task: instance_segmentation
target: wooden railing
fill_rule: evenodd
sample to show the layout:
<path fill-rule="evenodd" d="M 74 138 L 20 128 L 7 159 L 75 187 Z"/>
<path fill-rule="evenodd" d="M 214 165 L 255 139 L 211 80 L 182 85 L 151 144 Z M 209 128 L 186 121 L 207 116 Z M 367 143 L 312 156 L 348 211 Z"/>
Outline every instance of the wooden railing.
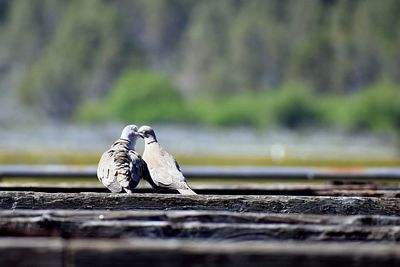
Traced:
<path fill-rule="evenodd" d="M 0 177 L 17 179 L 4 179 L 0 184 L 0 266 L 146 266 L 153 265 L 158 267 L 183 266 L 227 266 L 231 267 L 256 266 L 308 267 L 355 266 L 400 266 L 400 168 L 359 168 L 355 169 L 280 167 L 183 167 L 184 174 L 189 178 L 218 178 L 220 182 L 200 179 L 190 180 L 191 187 L 199 194 L 194 196 L 180 195 L 175 192 L 157 192 L 144 182 L 131 194 L 121 193 L 111 193 L 95 178 L 97 166 L 27 165 L 2 165 L 0 169 Z M 50 178 L 46 181 L 18 179 L 27 177 Z M 282 183 L 281 179 L 299 179 L 294 184 L 289 181 Z M 56 177 L 65 177 L 61 183 L 54 183 Z M 256 180 L 272 179 L 267 183 L 260 183 Z M 310 183 L 310 179 L 328 180 Z M 91 177 L 85 180 L 73 178 Z"/>
<path fill-rule="evenodd" d="M 299 179 L 303 180 L 306 179 L 310 180 L 314 179 L 335 180 L 341 179 L 382 180 L 400 180 L 400 168 L 391 167 L 375 168 L 323 168 L 301 167 L 229 167 L 203 166 L 183 166 L 182 170 L 185 176 L 189 178 L 207 178 L 230 179 Z M 78 166 L 56 165 L 0 165 L 0 178 L 8 177 L 19 178 L 33 177 L 44 178 L 51 178 L 64 177 L 73 178 L 96 177 L 96 166 Z"/>

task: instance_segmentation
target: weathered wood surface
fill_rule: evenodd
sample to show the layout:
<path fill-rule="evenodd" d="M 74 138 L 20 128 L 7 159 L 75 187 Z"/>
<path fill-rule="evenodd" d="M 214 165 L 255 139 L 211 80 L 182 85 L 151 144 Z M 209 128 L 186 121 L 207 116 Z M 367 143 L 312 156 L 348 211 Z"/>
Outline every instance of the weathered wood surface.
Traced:
<path fill-rule="evenodd" d="M 306 179 L 310 180 L 315 179 L 344 180 L 361 179 L 386 180 L 391 179 L 396 180 L 400 180 L 400 168 L 391 167 L 377 168 L 323 168 L 301 167 L 242 167 L 244 166 L 234 167 L 200 166 L 183 166 L 182 171 L 186 177 L 191 178 L 246 179 Z M 96 177 L 96 166 L 77 166 L 55 165 L 0 165 L 0 177 L 12 177 L 16 178 L 31 177 L 51 178 L 58 177 L 69 177 L 73 178 L 92 177 Z"/>
<path fill-rule="evenodd" d="M 348 196 L 348 197 L 352 196 L 357 197 L 357 196 L 366 197 L 374 197 L 395 198 L 400 198 L 400 190 L 319 190 L 315 192 L 315 195 L 322 196 Z"/>
<path fill-rule="evenodd" d="M 315 169 L 320 173 L 307 173 L 310 169 L 291 169 L 293 174 L 277 173 L 278 169 L 269 169 L 268 178 L 263 170 L 235 169 L 235 175 L 231 168 L 219 173 L 224 178 L 251 178 L 269 179 L 269 178 L 323 179 L 340 180 L 336 184 L 293 184 L 227 183 L 219 184 L 190 182 L 199 196 L 180 196 L 171 192 L 157 193 L 146 184 L 141 184 L 134 194 L 110 194 L 100 183 L 76 184 L 20 184 L 0 183 L 0 237 L 0 266 L 158 266 L 292 266 L 400 266 L 400 183 L 380 184 L 370 181 L 352 183 L 355 178 L 372 179 L 371 173 L 360 170 L 331 170 Z M 55 177 L 54 169 L 48 169 L 44 176 Z M 82 178 L 82 169 L 74 169 L 75 174 Z M 94 177 L 93 170 L 87 169 L 87 177 Z M 388 178 L 387 173 L 379 173 L 379 179 Z M 215 169 L 206 174 L 202 168 L 202 177 L 208 177 Z M 38 168 L 37 177 L 43 177 Z"/>
<path fill-rule="evenodd" d="M 271 184 L 249 183 L 197 183 L 195 182 L 190 184 L 198 194 L 221 195 L 281 195 L 304 196 L 352 196 L 375 197 L 400 198 L 400 185 L 394 184 L 378 184 L 374 183 L 360 184 L 345 184 L 341 185 L 323 184 L 293 184 L 289 183 Z M 0 183 L 0 191 L 28 191 L 41 192 L 64 193 L 93 192 L 98 192 L 109 193 L 108 189 L 98 182 L 80 183 L 67 183 Z M 137 193 L 153 193 L 155 192 L 147 183 L 141 183 L 135 191 Z M 164 193 L 178 193 L 175 191 L 168 191 L 166 189 Z"/>
<path fill-rule="evenodd" d="M 61 267 L 65 266 L 63 261 L 64 245 L 60 239 L 48 238 L 0 238 L 0 266 L 8 267 Z"/>
<path fill-rule="evenodd" d="M 192 184 L 200 192 L 248 193 L 257 195 L 211 195 L 183 196 L 175 194 L 138 193 L 132 194 L 110 194 L 99 184 L 67 184 L 0 185 L 4 191 L 0 193 L 0 236 L 13 238 L 0 238 L 0 266 L 159 266 L 297 266 L 400 266 L 400 200 L 397 196 L 398 184 L 280 184 Z M 344 194 L 378 196 L 382 194 L 392 198 L 360 197 L 318 197 L 318 193 L 327 194 Z M 309 193 L 314 196 L 266 196 L 259 193 L 272 193 L 280 192 Z M 145 192 L 154 192 L 146 186 L 139 188 Z M 13 187 L 21 191 L 11 191 Z M 84 192 L 94 190 L 99 192 Z"/>
<path fill-rule="evenodd" d="M 0 266 L 7 266 L 107 266 L 156 266 L 160 267 L 179 266 L 227 266 L 231 267 L 256 266 L 294 266 L 298 267 L 353 266 L 400 266 L 400 246 L 394 244 L 376 243 L 333 243 L 307 242 L 234 242 L 210 242 L 174 240 L 123 239 L 119 240 L 63 240 L 55 238 L 38 239 L 26 238 L 0 238 Z"/>
<path fill-rule="evenodd" d="M 350 197 L 319 197 L 297 196 L 240 196 L 218 195 L 205 195 L 189 196 L 170 194 L 121 194 L 99 193 L 52 193 L 30 192 L 18 192 L 11 191 L 7 192 L 2 192 L 0 198 L 0 209 L 105 209 L 124 210 L 141 209 L 164 210 L 218 210 L 248 212 L 289 213 L 313 214 L 358 215 L 400 215 L 400 199 L 396 198 Z"/>
<path fill-rule="evenodd" d="M 130 237 L 175 238 L 242 241 L 249 240 L 286 240 L 341 241 L 378 241 L 395 242 L 400 241 L 400 217 L 386 216 L 347 216 L 286 215 L 251 213 L 242 213 L 203 211 L 126 211 L 122 212 L 100 211 L 55 211 L 51 212 L 41 211 L 0 211 L 0 236 L 56 236 L 66 238 L 126 238 Z"/>
<path fill-rule="evenodd" d="M 400 226 L 400 216 L 366 215 L 352 215 L 348 216 L 332 215 L 290 214 L 239 212 L 202 210 L 167 210 L 163 211 L 159 210 L 35 210 L 27 209 L 25 210 L 0 210 L 0 220 L 17 220 L 50 221 L 70 221 L 72 222 L 97 221 L 167 221 L 173 223 L 191 222 L 208 223 L 251 223 L 290 224 L 319 225 L 341 225 L 364 226 Z"/>
<path fill-rule="evenodd" d="M 329 182 L 325 183 L 261 183 L 255 182 L 251 183 L 247 182 L 216 182 L 194 181 L 190 183 L 192 187 L 198 190 L 204 190 L 208 189 L 215 190 L 225 190 L 223 189 L 232 190 L 400 190 L 400 183 L 376 183 L 372 182 L 360 183 L 342 183 L 338 184 Z M 13 188 L 21 188 L 21 190 L 28 191 L 29 189 L 42 188 L 52 188 L 60 190 L 69 188 L 89 191 L 103 189 L 106 191 L 106 187 L 96 180 L 93 182 L 70 182 L 72 181 L 61 182 L 0 182 L 0 189 L 9 191 Z M 141 181 L 138 186 L 138 188 L 152 188 L 146 181 Z"/>

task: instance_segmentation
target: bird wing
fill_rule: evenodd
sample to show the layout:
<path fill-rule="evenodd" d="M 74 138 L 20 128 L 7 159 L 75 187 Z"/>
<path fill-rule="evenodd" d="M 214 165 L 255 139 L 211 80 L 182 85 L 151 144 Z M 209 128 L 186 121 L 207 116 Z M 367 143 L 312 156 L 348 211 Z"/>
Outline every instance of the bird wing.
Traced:
<path fill-rule="evenodd" d="M 163 165 L 162 161 L 161 161 L 157 159 L 152 162 L 147 162 L 148 169 L 153 182 L 159 186 L 165 187 L 169 187 L 173 182 L 172 176 L 168 173 L 167 174 L 168 169 L 166 169 Z"/>
<path fill-rule="evenodd" d="M 175 165 L 179 172 L 182 172 L 180 167 L 178 163 L 174 157 L 174 159 Z"/>
<path fill-rule="evenodd" d="M 193 195 L 197 194 L 189 187 L 183 174 L 178 163 L 174 157 L 161 147 L 160 148 L 161 154 L 163 159 L 165 159 L 165 163 L 166 163 L 165 167 L 168 171 L 167 172 L 171 177 L 172 181 L 172 185 L 169 186 L 169 188 L 177 189 L 181 194 L 186 194 Z"/>
<path fill-rule="evenodd" d="M 117 174 L 118 174 L 116 165 L 114 159 L 113 155 L 115 151 L 112 149 L 107 150 L 109 151 L 104 152 L 99 162 L 97 170 L 97 175 L 100 182 L 105 186 L 112 192 L 116 193 L 122 191 L 122 186 L 118 183 L 117 178 Z"/>
<path fill-rule="evenodd" d="M 161 147 L 162 146 L 157 145 L 150 148 L 150 150 L 145 152 L 145 160 L 147 164 L 150 174 L 153 180 L 157 185 L 174 189 L 177 187 L 181 187 L 180 183 L 185 180 L 184 176 L 180 171 L 179 166 L 176 161 L 174 157 Z"/>
<path fill-rule="evenodd" d="M 143 164 L 141 169 L 141 173 L 142 173 L 141 177 L 149 183 L 155 190 L 159 190 L 163 188 L 159 186 L 157 182 L 157 185 L 153 180 L 150 173 L 148 166 L 144 160 L 143 159 Z"/>
<path fill-rule="evenodd" d="M 97 171 L 99 180 L 112 192 L 121 192 L 123 188 L 127 192 L 131 192 L 138 184 L 140 180 L 141 172 L 143 161 L 139 155 L 135 151 L 129 150 L 129 143 L 124 140 L 117 140 L 108 151 L 103 154 L 100 160 Z"/>
<path fill-rule="evenodd" d="M 137 186 L 139 182 L 143 172 L 142 170 L 144 163 L 143 159 L 142 159 L 138 153 L 130 149 L 127 153 L 125 161 L 129 164 L 125 168 L 129 169 L 129 173 L 128 171 L 125 176 L 121 177 L 120 185 L 121 184 L 124 188 L 126 192 L 131 191 Z"/>
<path fill-rule="evenodd" d="M 172 177 L 175 183 L 179 183 L 183 182 L 187 183 L 184 181 L 186 180 L 182 173 L 179 165 L 175 158 L 165 150 L 161 148 L 161 152 L 162 156 L 165 160 L 166 165 L 165 168 L 169 170 L 168 171 Z"/>

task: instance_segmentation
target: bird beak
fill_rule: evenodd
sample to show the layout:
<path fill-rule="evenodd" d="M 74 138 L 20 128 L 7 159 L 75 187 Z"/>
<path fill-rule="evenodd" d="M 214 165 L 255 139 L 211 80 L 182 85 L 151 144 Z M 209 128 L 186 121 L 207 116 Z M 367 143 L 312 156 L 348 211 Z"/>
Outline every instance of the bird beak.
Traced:
<path fill-rule="evenodd" d="M 138 135 L 142 138 L 144 138 L 144 134 L 140 132 L 137 132 Z"/>

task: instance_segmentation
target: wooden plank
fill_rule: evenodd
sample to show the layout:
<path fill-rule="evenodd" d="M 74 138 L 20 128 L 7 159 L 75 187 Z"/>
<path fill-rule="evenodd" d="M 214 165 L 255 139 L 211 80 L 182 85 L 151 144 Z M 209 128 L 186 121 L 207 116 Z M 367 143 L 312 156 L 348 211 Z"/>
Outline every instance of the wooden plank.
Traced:
<path fill-rule="evenodd" d="M 392 179 L 396 180 L 400 179 L 400 168 L 391 168 L 387 167 L 381 168 L 325 168 L 303 167 L 245 167 L 243 166 L 235 167 L 195 166 L 183 168 L 184 173 L 189 177 L 196 178 L 206 178 L 233 179 L 231 178 L 243 179 L 247 178 L 252 179 L 299 179 L 316 180 L 320 179 L 329 180 L 350 180 L 354 179 L 369 180 L 369 179 L 378 180 L 382 179 L 387 180 Z"/>
<path fill-rule="evenodd" d="M 400 190 L 400 184 L 370 183 L 354 183 L 356 184 L 349 183 L 339 184 L 327 182 L 325 183 L 278 183 L 240 182 L 216 182 L 194 181 L 190 183 L 194 189 L 201 190 L 205 190 L 209 189 L 214 190 L 225 190 L 223 189 L 232 190 Z M 18 182 L 20 181 L 12 182 L 0 182 L 0 189 L 10 191 L 14 188 L 21 188 L 21 190 L 29 191 L 29 189 L 51 188 L 58 189 L 64 189 L 71 188 L 80 190 L 93 191 L 106 188 L 100 182 L 96 180 L 92 182 L 80 182 L 67 180 L 64 182 Z M 141 181 L 138 188 L 150 188 L 150 185 L 146 181 Z"/>
<path fill-rule="evenodd" d="M 32 210 L 0 210 L 0 221 L 19 221 L 24 220 L 37 222 L 60 221 L 64 222 L 68 221 L 75 222 L 100 221 L 165 221 L 173 223 L 193 222 L 206 223 L 251 223 L 284 224 L 323 225 L 365 226 L 400 226 L 400 216 L 364 215 L 351 215 L 347 216 L 331 215 L 295 214 L 288 214 L 240 212 L 223 211 L 201 210 L 168 210 L 164 211 L 158 210 Z"/>
<path fill-rule="evenodd" d="M 198 194 L 231 195 L 280 195 L 303 196 L 348 196 L 379 197 L 400 198 L 400 186 L 395 185 L 375 184 L 362 184 L 350 185 L 346 184 L 342 185 L 322 184 L 294 184 L 290 183 L 282 184 L 242 183 L 230 184 L 232 183 L 204 183 L 194 182 L 190 184 Z M 0 191 L 26 191 L 60 193 L 97 192 L 101 192 L 105 193 L 110 192 L 100 182 L 90 183 L 66 183 L 0 183 Z M 135 193 L 156 193 L 147 183 L 142 183 L 135 189 Z M 163 193 L 178 193 L 171 190 Z"/>
<path fill-rule="evenodd" d="M 167 194 L 120 194 L 98 193 L 52 193 L 30 192 L 18 192 L 10 191 L 1 193 L 0 200 L 0 209 L 107 209 L 122 210 L 141 209 L 164 210 L 224 210 L 244 212 L 292 213 L 309 214 L 362 215 L 396 215 L 400 214 L 400 199 L 394 198 L 337 197 L 280 196 L 241 196 L 219 195 L 204 195 L 190 196 Z"/>
<path fill-rule="evenodd" d="M 60 267 L 65 266 L 63 260 L 63 243 L 61 239 L 47 238 L 25 238 L 21 239 L 11 238 L 6 238 L 2 237 L 0 240 L 0 266 L 27 267 Z"/>
<path fill-rule="evenodd" d="M 352 216 L 348 217 L 258 214 L 219 212 L 187 212 L 177 211 L 164 213 L 151 211 L 119 212 L 80 212 L 66 211 L 42 212 L 19 211 L 15 212 L 3 211 L 0 215 L 0 236 L 57 236 L 65 238 L 96 238 L 147 237 L 168 239 L 173 238 L 246 241 L 257 240 L 270 240 L 357 241 L 380 241 L 393 242 L 400 241 L 400 217 L 384 216 Z"/>
<path fill-rule="evenodd" d="M 396 198 L 400 198 L 400 190 L 318 190 L 320 191 L 315 191 L 315 195 L 322 196 L 342 196 L 351 197 L 351 196 L 358 197 L 356 196 L 363 197 L 375 197 Z"/>
<path fill-rule="evenodd" d="M 244 243 L 211 242 L 169 241 L 134 240 L 109 242 L 78 241 L 74 240 L 68 243 L 68 260 L 79 266 L 91 266 L 94 258 L 105 266 L 131 266 L 133 262 L 137 266 L 151 265 L 160 266 L 225 266 L 231 267 L 256 266 L 292 266 L 303 267 L 316 266 L 320 267 L 329 266 L 400 266 L 400 249 L 398 245 L 377 244 L 369 245 L 365 244 L 331 243 L 333 244 L 284 242 L 252 243 L 248 242 Z"/>
<path fill-rule="evenodd" d="M 175 240 L 150 240 L 146 239 L 94 240 L 83 239 L 71 240 L 62 240 L 55 238 L 38 239 L 24 238 L 0 238 L 0 258 L 1 266 L 67 266 L 71 267 L 78 266 L 82 267 L 89 266 L 156 266 L 160 267 L 179 266 L 226 266 L 230 267 L 257 266 L 279 266 L 284 267 L 289 266 L 306 267 L 356 266 L 400 266 L 400 245 L 396 244 L 374 243 L 360 243 L 342 242 L 338 243 L 302 242 L 214 242 Z M 61 247 L 62 256 L 59 252 Z"/>
<path fill-rule="evenodd" d="M 76 241 L 68 242 L 69 260 L 80 266 L 92 266 L 90 259 L 96 258 L 104 266 L 130 266 L 133 262 L 139 266 L 149 265 L 164 266 L 237 266 L 241 267 L 246 266 L 319 266 L 396 266 L 400 263 L 399 246 L 390 247 L 389 245 L 377 244 L 370 246 L 363 244 L 347 244 L 295 243 L 272 242 L 268 243 L 259 243 L 193 242 L 177 241 L 167 242 L 163 241 L 129 240 L 125 244 L 121 241 L 113 243 L 108 242 Z"/>
<path fill-rule="evenodd" d="M 391 179 L 396 180 L 400 180 L 400 168 L 389 167 L 379 168 L 321 168 L 299 167 L 245 167 L 241 166 L 237 167 L 198 166 L 197 166 L 183 166 L 182 170 L 185 176 L 189 178 L 207 178 L 230 179 L 302 179 L 313 180 L 317 179 L 334 180 L 387 180 Z M 66 177 L 74 178 L 91 177 L 96 177 L 96 166 L 76 166 L 54 165 L 0 165 L 0 177 L 10 177 L 14 178 L 35 177 L 45 178 Z"/>

